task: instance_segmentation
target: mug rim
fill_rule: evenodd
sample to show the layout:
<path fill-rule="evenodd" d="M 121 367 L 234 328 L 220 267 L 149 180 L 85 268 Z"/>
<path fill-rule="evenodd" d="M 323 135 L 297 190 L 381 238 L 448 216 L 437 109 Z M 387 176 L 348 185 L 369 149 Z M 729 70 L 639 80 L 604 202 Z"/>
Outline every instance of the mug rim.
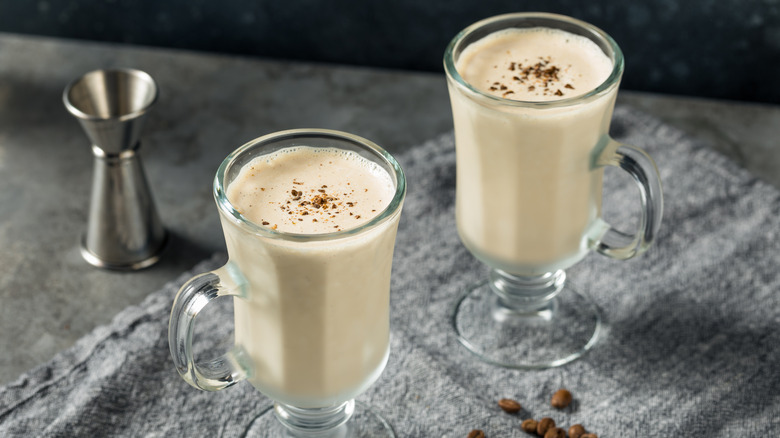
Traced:
<path fill-rule="evenodd" d="M 445 50 L 443 62 L 447 78 L 467 94 L 479 98 L 484 99 L 489 103 L 506 106 L 532 108 L 554 108 L 574 105 L 595 99 L 607 93 L 619 83 L 624 69 L 624 59 L 622 51 L 613 38 L 599 28 L 587 22 L 571 17 L 559 14 L 539 12 L 523 12 L 498 15 L 481 20 L 470 25 L 458 33 L 450 42 Z M 534 101 L 509 99 L 493 95 L 480 90 L 464 79 L 457 70 L 455 63 L 455 52 L 459 49 L 462 42 L 473 33 L 497 22 L 506 22 L 506 26 L 500 29 L 506 29 L 514 27 L 518 24 L 529 20 L 541 20 L 550 26 L 540 24 L 530 27 L 546 27 L 561 29 L 561 23 L 575 26 L 587 33 L 586 37 L 592 40 L 596 38 L 607 45 L 613 53 L 606 53 L 614 63 L 609 76 L 600 84 L 585 94 L 548 101 Z"/>
<path fill-rule="evenodd" d="M 218 169 L 213 182 L 213 194 L 219 210 L 223 216 L 249 233 L 269 238 L 290 241 L 305 242 L 334 240 L 353 235 L 375 228 L 392 219 L 401 209 L 406 193 L 406 180 L 403 170 L 393 156 L 375 143 L 362 137 L 342 131 L 323 129 L 292 129 L 272 133 L 253 139 L 236 149 L 225 158 Z M 390 202 L 382 211 L 367 222 L 357 227 L 334 232 L 310 234 L 279 231 L 257 224 L 238 211 L 228 198 L 226 192 L 225 178 L 228 170 L 234 162 L 255 150 L 255 148 L 271 145 L 292 138 L 329 139 L 347 142 L 367 150 L 384 161 L 385 167 L 392 169 L 391 175 L 395 183 L 395 192 Z M 317 147 L 316 143 L 305 145 Z"/>

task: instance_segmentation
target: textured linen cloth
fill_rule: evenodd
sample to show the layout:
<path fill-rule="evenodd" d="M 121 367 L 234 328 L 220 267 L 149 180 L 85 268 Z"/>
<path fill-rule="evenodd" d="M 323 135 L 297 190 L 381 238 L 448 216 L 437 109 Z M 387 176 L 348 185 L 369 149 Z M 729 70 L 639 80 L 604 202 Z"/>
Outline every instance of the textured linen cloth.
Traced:
<path fill-rule="evenodd" d="M 454 145 L 451 133 L 432 140 L 398 157 L 407 174 L 409 189 L 397 241 L 391 295 L 391 357 L 381 379 L 358 399 L 389 420 L 399 437 L 464 437 L 474 428 L 483 429 L 488 437 L 527 437 L 519 428 L 522 418 L 552 416 L 561 427 L 581 423 L 601 437 L 648 436 L 727 437 L 770 436 L 780 428 L 780 329 L 779 261 L 780 197 L 777 191 L 706 147 L 703 143 L 628 107 L 617 107 L 612 132 L 616 138 L 644 148 L 657 160 L 665 190 L 665 216 L 656 244 L 647 254 L 627 262 L 611 260 L 594 253 L 567 272 L 581 291 L 593 298 L 610 324 L 605 337 L 584 358 L 559 368 L 540 371 L 510 370 L 483 364 L 458 344 L 449 322 L 452 303 L 466 287 L 484 278 L 486 271 L 458 241 L 454 218 Z M 110 325 L 99 327 L 71 348 L 0 389 L 0 436 L 244 436 L 254 418 L 272 403 L 245 382 L 217 393 L 201 392 L 187 385 L 175 372 L 168 349 L 167 324 L 173 297 L 180 284 L 193 275 L 222 265 L 226 256 L 218 254 L 151 295 L 141 304 L 122 311 Z M 196 323 L 197 350 L 223 352 L 232 342 L 232 317 L 229 299 L 224 299 Z M 605 181 L 604 213 L 610 222 L 627 224 L 638 205 L 638 194 L 631 181 L 610 170 Z M 561 386 L 571 390 L 575 401 L 563 411 L 550 407 L 550 396 Z M 524 407 L 518 415 L 506 414 L 496 406 L 499 398 L 516 398 Z"/>

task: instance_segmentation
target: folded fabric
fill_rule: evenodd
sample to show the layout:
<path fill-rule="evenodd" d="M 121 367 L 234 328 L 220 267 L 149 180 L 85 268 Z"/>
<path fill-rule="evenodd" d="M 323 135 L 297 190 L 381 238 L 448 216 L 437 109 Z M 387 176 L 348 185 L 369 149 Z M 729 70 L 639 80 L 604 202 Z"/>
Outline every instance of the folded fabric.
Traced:
<path fill-rule="evenodd" d="M 612 129 L 615 138 L 645 148 L 657 162 L 664 183 L 665 217 L 656 245 L 642 257 L 623 263 L 592 254 L 567 272 L 580 289 L 595 300 L 609 323 L 607 334 L 584 358 L 562 367 L 540 371 L 507 370 L 482 363 L 458 344 L 448 321 L 453 301 L 465 288 L 483 278 L 487 270 L 459 243 L 454 216 L 455 158 L 453 136 L 449 133 L 419 146 L 398 157 L 407 174 L 409 189 L 397 241 L 391 296 L 391 358 L 380 380 L 358 399 L 384 415 L 400 437 L 464 437 L 473 429 L 482 429 L 488 437 L 522 437 L 521 419 L 551 416 L 562 427 L 578 423 L 602 437 L 647 436 L 731 437 L 740 436 L 769 436 L 780 428 L 780 302 L 778 269 L 780 258 L 780 197 L 779 192 L 708 148 L 706 144 L 629 107 L 617 106 Z M 98 327 L 67 350 L 0 389 L 0 436 L 244 436 L 253 419 L 272 403 L 245 382 L 217 393 L 201 392 L 187 385 L 176 373 L 168 351 L 167 322 L 175 291 L 191 275 L 221 266 L 227 257 L 217 254 L 148 297 L 142 304 L 125 309 L 107 326 Z M 226 350 L 232 342 L 231 300 L 223 299 L 196 323 L 196 348 L 201 352 Z M 611 222 L 630 225 L 638 196 L 632 183 L 616 172 L 606 172 L 604 214 Z M 561 411 L 550 406 L 550 397 L 561 386 L 573 391 L 574 403 Z M 506 414 L 496 404 L 500 398 L 516 398 L 524 408 L 519 414 Z"/>

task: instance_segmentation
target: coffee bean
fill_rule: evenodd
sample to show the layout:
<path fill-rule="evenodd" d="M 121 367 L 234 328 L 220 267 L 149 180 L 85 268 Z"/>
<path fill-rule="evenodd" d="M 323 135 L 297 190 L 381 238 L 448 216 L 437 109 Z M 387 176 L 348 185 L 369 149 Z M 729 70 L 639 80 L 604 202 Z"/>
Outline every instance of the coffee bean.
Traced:
<path fill-rule="evenodd" d="M 552 397 L 551 403 L 553 407 L 560 409 L 567 407 L 572 401 L 572 396 L 571 392 L 565 389 L 559 389 Z"/>
<path fill-rule="evenodd" d="M 598 438 L 598 435 L 594 433 L 585 433 L 587 434 L 583 434 L 580 438 Z"/>
<path fill-rule="evenodd" d="M 564 430 L 562 428 L 554 427 L 549 429 L 548 429 L 544 436 L 544 438 L 566 438 L 566 434 Z"/>
<path fill-rule="evenodd" d="M 544 437 L 547 431 L 552 428 L 556 427 L 555 421 L 549 417 L 543 417 L 538 423 L 536 431 L 538 435 Z"/>
<path fill-rule="evenodd" d="M 486 438 L 486 437 L 485 433 L 481 430 L 475 429 L 476 430 L 472 430 L 468 435 L 467 438 Z"/>
<path fill-rule="evenodd" d="M 582 438 L 582 437 L 586 432 L 584 427 L 580 424 L 575 424 L 570 427 L 568 431 L 569 437 L 570 438 Z"/>
<path fill-rule="evenodd" d="M 537 429 L 538 423 L 536 420 L 530 418 L 525 420 L 521 423 L 521 427 L 525 432 L 534 434 L 537 433 Z"/>
<path fill-rule="evenodd" d="M 508 413 L 518 413 L 521 409 L 521 405 L 517 401 L 510 399 L 502 399 L 498 401 L 499 407 L 503 410 Z"/>

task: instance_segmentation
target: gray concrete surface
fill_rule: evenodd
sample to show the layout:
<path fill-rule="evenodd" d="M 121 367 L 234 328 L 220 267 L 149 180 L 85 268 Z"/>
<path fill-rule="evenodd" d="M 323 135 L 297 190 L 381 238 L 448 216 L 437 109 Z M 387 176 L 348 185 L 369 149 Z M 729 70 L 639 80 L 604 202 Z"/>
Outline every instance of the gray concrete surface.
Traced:
<path fill-rule="evenodd" d="M 48 359 L 98 325 L 107 323 L 121 309 L 140 302 L 145 296 L 212 253 L 225 248 L 211 194 L 211 182 L 218 165 L 228 153 L 250 139 L 280 129 L 316 127 L 346 130 L 366 137 L 397 153 L 451 129 L 451 114 L 443 75 L 342 67 L 333 65 L 272 62 L 245 58 L 0 34 L 0 261 L 0 384 L 8 383 L 28 368 Z M 93 162 L 85 134 L 62 106 L 61 93 L 68 82 L 89 70 L 108 67 L 135 67 L 149 72 L 158 82 L 162 94 L 146 125 L 142 149 L 143 162 L 163 221 L 174 237 L 171 246 L 159 265 L 137 273 L 110 272 L 93 268 L 80 258 L 77 242 L 85 226 Z M 780 154 L 773 150 L 780 119 L 780 107 L 721 102 L 622 92 L 619 103 L 634 105 L 713 142 L 714 146 L 780 188 Z"/>
<path fill-rule="evenodd" d="M 619 103 L 630 105 L 653 115 L 666 122 L 705 140 L 716 150 L 722 153 L 776 187 L 780 188 L 780 106 L 739 102 L 691 98 L 679 98 L 656 94 L 623 92 L 618 99 Z"/>

